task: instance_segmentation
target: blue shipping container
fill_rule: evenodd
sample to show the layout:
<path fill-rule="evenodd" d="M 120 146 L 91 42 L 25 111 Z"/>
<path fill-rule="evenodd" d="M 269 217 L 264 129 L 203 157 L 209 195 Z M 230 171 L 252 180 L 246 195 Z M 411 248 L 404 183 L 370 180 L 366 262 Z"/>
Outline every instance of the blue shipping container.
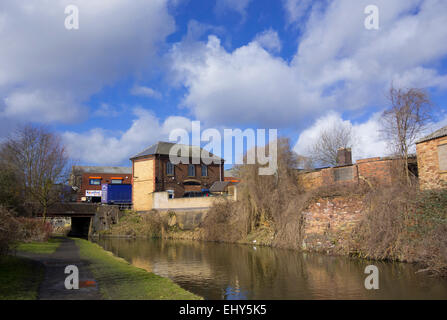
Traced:
<path fill-rule="evenodd" d="M 108 204 L 132 204 L 132 185 L 128 184 L 102 184 L 102 193 L 101 202 Z"/>

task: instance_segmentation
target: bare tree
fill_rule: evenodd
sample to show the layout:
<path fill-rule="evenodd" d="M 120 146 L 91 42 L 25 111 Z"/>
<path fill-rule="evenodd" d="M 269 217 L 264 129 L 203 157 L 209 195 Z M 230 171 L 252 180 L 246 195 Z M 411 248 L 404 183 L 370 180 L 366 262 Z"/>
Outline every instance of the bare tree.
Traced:
<path fill-rule="evenodd" d="M 425 130 L 432 119 L 432 104 L 428 94 L 425 90 L 416 88 L 404 89 L 397 89 L 391 86 L 387 97 L 391 104 L 390 108 L 382 113 L 382 132 L 387 140 L 390 148 L 394 154 L 403 159 L 403 171 L 408 183 L 411 184 L 410 173 L 408 166 L 408 160 L 410 152 L 416 141 Z"/>
<path fill-rule="evenodd" d="M 313 169 L 315 168 L 314 161 L 311 157 L 297 154 L 296 157 L 297 167 L 300 169 L 308 170 Z"/>
<path fill-rule="evenodd" d="M 314 142 L 311 146 L 308 151 L 310 157 L 314 163 L 322 165 L 328 165 L 335 166 L 337 163 L 337 153 L 340 148 L 352 148 L 354 143 L 354 137 L 351 126 L 340 124 L 333 124 L 332 126 L 321 131 Z"/>
<path fill-rule="evenodd" d="M 68 157 L 59 137 L 42 127 L 36 127 L 28 125 L 17 130 L 14 135 L 7 139 L 1 146 L 0 155 L 2 164 L 17 174 L 18 178 L 22 185 L 23 195 L 27 202 L 33 202 L 39 204 L 44 218 L 45 219 L 50 206 L 56 202 L 60 201 L 60 193 L 62 189 L 56 186 L 59 184 L 65 183 L 67 178 Z"/>

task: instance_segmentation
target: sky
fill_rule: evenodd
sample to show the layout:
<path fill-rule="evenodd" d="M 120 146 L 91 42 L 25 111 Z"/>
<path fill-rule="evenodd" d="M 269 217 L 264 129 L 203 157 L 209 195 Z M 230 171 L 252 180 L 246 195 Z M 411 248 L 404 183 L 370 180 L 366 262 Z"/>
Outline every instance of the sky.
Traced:
<path fill-rule="evenodd" d="M 12 134 L 14 128 L 28 122 L 46 126 L 61 136 L 71 157 L 83 165 L 130 165 L 129 157 L 160 140 L 167 141 L 171 131 L 180 128 L 191 130 L 191 121 L 200 121 L 201 128 L 278 129 L 278 135 L 289 137 L 295 151 L 304 155 L 323 128 L 336 124 L 351 126 L 357 142 L 353 149 L 353 159 L 385 155 L 389 152 L 380 133 L 380 115 L 389 105 L 385 95 L 391 84 L 401 88 L 419 87 L 428 90 L 436 108 L 430 131 L 447 125 L 447 0 L 341 0 L 337 1 L 283 0 L 23 0 L 1 0 L 0 5 L 0 140 Z M 378 29 L 365 28 L 366 8 L 371 3 L 378 8 Z M 71 14 L 65 12 L 67 5 L 75 5 L 79 11 L 78 29 L 66 29 L 65 19 Z"/>

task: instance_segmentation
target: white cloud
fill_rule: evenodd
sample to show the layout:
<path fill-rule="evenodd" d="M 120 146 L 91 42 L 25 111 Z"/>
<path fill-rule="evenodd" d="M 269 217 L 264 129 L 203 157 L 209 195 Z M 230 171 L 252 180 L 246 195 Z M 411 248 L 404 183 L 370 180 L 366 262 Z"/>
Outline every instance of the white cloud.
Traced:
<path fill-rule="evenodd" d="M 281 49 L 281 42 L 280 40 L 277 32 L 271 29 L 269 29 L 259 34 L 255 37 L 254 41 L 256 41 L 259 45 L 267 50 L 274 52 L 279 52 Z"/>
<path fill-rule="evenodd" d="M 312 0 L 283 0 L 284 4 L 284 8 L 286 12 L 286 17 L 289 24 L 298 22 L 299 21 L 303 18 L 312 6 L 314 4 Z"/>
<path fill-rule="evenodd" d="M 363 122 L 354 122 L 343 119 L 339 113 L 335 112 L 330 112 L 326 115 L 319 118 L 309 127 L 302 131 L 293 149 L 297 153 L 303 155 L 308 155 L 310 148 L 316 140 L 321 132 L 334 126 L 342 126 L 351 127 L 354 141 L 354 145 L 352 151 L 353 160 L 375 157 L 381 157 L 390 155 L 391 153 L 386 140 L 381 132 L 381 112 L 373 113 L 369 119 Z M 447 116 L 445 116 L 438 121 L 430 124 L 425 132 L 420 135 L 421 138 L 426 135 L 446 125 L 447 125 Z M 415 146 L 411 146 L 411 152 L 415 153 Z"/>
<path fill-rule="evenodd" d="M 134 86 L 131 91 L 131 94 L 136 95 L 149 97 L 159 99 L 161 99 L 162 96 L 161 93 L 149 87 L 141 86 Z"/>
<path fill-rule="evenodd" d="M 245 16 L 246 12 L 246 10 L 252 0 L 217 0 L 215 10 L 218 12 L 222 12 L 226 10 L 232 10 L 237 12 L 243 16 Z"/>
<path fill-rule="evenodd" d="M 61 92 L 49 89 L 42 90 L 38 89 L 33 90 L 31 89 L 25 90 L 18 89 L 10 91 L 8 96 L 4 100 L 4 107 L 2 112 L 1 112 L 4 117 L 16 119 L 43 122 L 61 121 L 64 122 L 77 119 L 82 115 L 85 110 L 85 108 L 75 103 L 75 100 L 71 93 L 67 92 Z"/>
<path fill-rule="evenodd" d="M 68 0 L 54 1 L 38 0 L 30 1 L 2 0 L 0 6 L 0 41 L 2 45 L 0 52 L 0 95 L 4 106 L 0 110 L 0 115 L 4 117 L 38 122 L 73 121 L 82 116 L 85 109 L 83 105 L 91 96 L 105 86 L 113 84 L 117 79 L 147 70 L 153 61 L 159 46 L 174 29 L 174 21 L 167 11 L 167 0 L 138 0 L 129 2 L 124 0 Z M 79 30 L 66 30 L 64 24 L 65 16 L 64 9 L 69 3 L 79 7 Z"/>
<path fill-rule="evenodd" d="M 141 151 L 146 147 L 160 140 L 167 140 L 169 136 L 170 131 L 177 128 L 182 128 L 186 130 L 191 130 L 191 121 L 183 117 L 168 117 L 165 121 L 161 121 L 149 111 L 138 107 L 133 110 L 136 119 L 133 120 L 131 127 L 117 136 L 115 131 L 108 131 L 98 128 L 93 129 L 83 133 L 65 132 L 62 136 L 71 157 L 84 163 L 103 165 L 119 165 L 129 159 L 129 157 Z"/>
<path fill-rule="evenodd" d="M 299 81 L 298 75 L 283 59 L 273 57 L 255 41 L 234 51 L 230 54 L 222 47 L 218 38 L 210 35 L 207 43 L 185 48 L 182 44 L 175 45 L 172 50 L 172 66 L 179 82 L 184 84 L 189 90 L 183 102 L 187 106 L 191 108 L 195 117 L 210 125 L 223 124 L 243 124 L 256 122 L 266 124 L 288 124 L 292 121 L 313 111 L 316 100 L 320 101 L 319 94 Z"/>
<path fill-rule="evenodd" d="M 307 155 L 311 147 L 315 142 L 321 132 L 334 126 L 340 126 L 351 127 L 353 136 L 355 143 L 352 149 L 353 160 L 371 157 L 384 156 L 388 154 L 387 145 L 380 132 L 380 113 L 377 113 L 370 117 L 366 122 L 360 123 L 352 123 L 351 121 L 342 119 L 341 115 L 335 112 L 331 112 L 326 115 L 317 119 L 313 125 L 302 131 L 294 147 L 294 151 L 302 155 Z"/>
<path fill-rule="evenodd" d="M 117 117 L 120 113 L 117 108 L 107 103 L 101 103 L 99 107 L 94 110 L 93 115 L 99 117 Z"/>
<path fill-rule="evenodd" d="M 364 25 L 364 8 L 370 3 L 366 0 L 353 1 L 343 0 L 331 2 L 326 6 L 311 6 L 308 20 L 304 24 L 298 48 L 291 62 L 271 54 L 259 43 L 259 38 L 230 52 L 225 49 L 216 36 L 209 36 L 207 43 L 199 42 L 195 45 L 180 43 L 175 44 L 171 50 L 172 68 L 178 82 L 188 88 L 183 103 L 190 108 L 195 117 L 210 124 L 255 124 L 274 127 L 293 126 L 300 129 L 304 119 L 315 119 L 330 110 L 341 112 L 386 104 L 385 93 L 391 83 L 424 87 L 446 88 L 446 74 L 440 73 L 439 64 L 447 58 L 447 29 L 444 24 L 447 19 L 447 2 L 439 0 L 399 0 L 393 1 L 377 0 L 375 4 L 380 8 L 380 30 L 365 30 Z"/>

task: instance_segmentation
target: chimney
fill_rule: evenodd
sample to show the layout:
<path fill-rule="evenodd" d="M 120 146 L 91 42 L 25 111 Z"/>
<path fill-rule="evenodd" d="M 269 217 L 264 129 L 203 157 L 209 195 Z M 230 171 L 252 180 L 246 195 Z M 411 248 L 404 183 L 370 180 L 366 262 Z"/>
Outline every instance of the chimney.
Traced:
<path fill-rule="evenodd" d="M 352 155 L 351 148 L 339 148 L 337 152 L 337 166 L 352 165 Z"/>

